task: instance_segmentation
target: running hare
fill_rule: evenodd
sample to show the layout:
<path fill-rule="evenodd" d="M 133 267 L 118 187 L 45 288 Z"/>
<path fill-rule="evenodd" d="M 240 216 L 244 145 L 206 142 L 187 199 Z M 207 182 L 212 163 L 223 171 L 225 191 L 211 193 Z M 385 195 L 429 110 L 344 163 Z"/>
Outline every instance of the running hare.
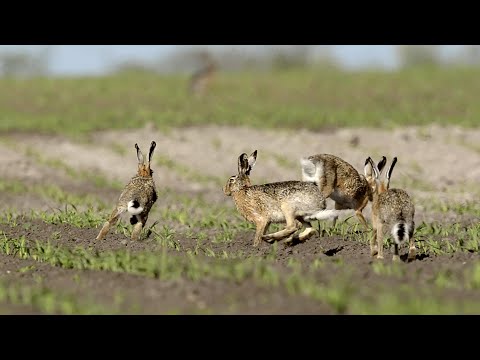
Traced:
<path fill-rule="evenodd" d="M 217 70 L 217 66 L 215 62 L 211 58 L 207 57 L 206 61 L 206 65 L 201 68 L 192 75 L 189 82 L 189 90 L 190 94 L 198 97 L 204 94 L 207 90 L 212 81 L 213 78 Z"/>
<path fill-rule="evenodd" d="M 325 200 L 316 185 L 310 182 L 294 181 L 287 181 L 271 183 L 260 185 L 252 185 L 249 176 L 251 170 L 256 163 L 257 149 L 248 157 L 245 152 L 238 157 L 238 174 L 229 178 L 223 189 L 225 195 L 232 197 L 239 212 L 246 220 L 255 224 L 256 230 L 253 246 L 258 246 L 262 239 L 270 243 L 285 239 L 286 244 L 295 241 L 305 241 L 317 232 L 309 221 L 328 219 L 338 214 L 339 210 L 325 210 L 326 206 Z M 286 227 L 282 230 L 265 235 L 266 231 L 271 223 L 286 223 Z M 295 233 L 302 228 L 302 224 L 306 226 L 305 230 L 296 236 Z"/>
<path fill-rule="evenodd" d="M 156 145 L 155 141 L 152 140 L 147 163 L 145 157 L 136 143 L 135 146 L 137 152 L 138 166 L 138 172 L 125 187 L 119 198 L 118 202 L 109 219 L 103 226 L 96 239 L 101 240 L 105 237 L 111 226 L 117 222 L 121 214 L 127 211 L 131 214 L 130 223 L 134 225 L 131 237 L 132 240 L 138 240 L 141 231 L 147 221 L 150 210 L 157 199 L 156 187 L 152 175 L 154 171 L 150 168 L 151 160 Z"/>
<path fill-rule="evenodd" d="M 365 164 L 370 163 L 374 173 L 374 181 L 372 184 L 373 201 L 372 206 L 372 223 L 374 231 L 370 243 L 372 256 L 377 255 L 377 259 L 383 259 L 383 239 L 385 230 L 389 230 L 394 240 L 394 250 L 393 261 L 399 261 L 399 245 L 409 240 L 408 262 L 414 260 L 416 256 L 416 249 L 413 236 L 415 225 L 414 220 L 415 210 L 413 202 L 407 192 L 402 189 L 393 188 L 389 189 L 391 175 L 397 160 L 395 156 L 390 167 L 385 175 L 385 180 L 380 181 L 381 170 L 375 165 L 370 157 L 368 157 Z M 375 236 L 377 240 L 377 245 L 375 245 Z"/>
<path fill-rule="evenodd" d="M 366 164 L 364 171 L 365 175 L 359 174 L 357 170 L 350 164 L 344 160 L 336 156 L 329 154 L 319 154 L 301 158 L 302 180 L 317 184 L 324 198 L 331 198 L 335 203 L 335 209 L 339 210 L 346 209 L 353 209 L 361 222 L 368 231 L 368 225 L 362 213 L 362 211 L 372 199 L 371 188 L 369 184 L 372 178 L 372 171 L 370 164 Z M 386 162 L 385 156 L 379 163 L 377 168 L 382 169 Z M 339 215 L 333 217 L 333 227 L 335 225 Z"/>

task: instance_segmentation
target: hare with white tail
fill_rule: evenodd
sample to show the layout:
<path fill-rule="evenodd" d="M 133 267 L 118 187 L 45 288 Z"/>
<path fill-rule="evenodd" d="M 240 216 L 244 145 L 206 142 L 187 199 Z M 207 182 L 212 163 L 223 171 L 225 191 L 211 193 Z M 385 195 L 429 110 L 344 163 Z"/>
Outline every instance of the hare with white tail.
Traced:
<path fill-rule="evenodd" d="M 344 160 L 336 156 L 329 154 L 319 154 L 306 157 L 300 158 L 302 173 L 302 180 L 314 183 L 318 186 L 324 198 L 329 198 L 333 200 L 335 204 L 335 209 L 339 210 L 344 209 L 353 209 L 366 230 L 370 230 L 362 213 L 362 211 L 372 199 L 371 189 L 369 184 L 372 172 L 369 164 L 365 166 L 364 171 L 365 175 L 359 174 L 357 170 L 350 164 Z M 378 165 L 381 169 L 385 164 L 386 159 L 382 160 Z M 336 216 L 332 218 L 334 227 L 338 217 Z"/>
<path fill-rule="evenodd" d="M 134 226 L 131 235 L 131 240 L 138 240 L 143 227 L 147 221 L 149 213 L 157 198 L 156 186 L 152 177 L 153 171 L 151 168 L 151 160 L 156 144 L 154 140 L 151 143 L 147 162 L 144 154 L 143 154 L 136 143 L 135 146 L 137 152 L 138 166 L 137 174 L 131 179 L 122 192 L 115 208 L 111 214 L 108 221 L 105 222 L 96 239 L 100 240 L 104 239 L 111 226 L 117 222 L 121 214 L 127 211 L 131 215 L 130 219 L 130 223 Z"/>
<path fill-rule="evenodd" d="M 223 189 L 225 195 L 232 196 L 237 209 L 246 220 L 255 224 L 256 230 L 253 246 L 258 246 L 262 239 L 270 243 L 284 239 L 287 244 L 297 241 L 303 242 L 314 235 L 316 231 L 311 225 L 310 221 L 328 219 L 339 215 L 340 210 L 326 210 L 325 200 L 315 183 L 299 181 L 285 181 L 252 186 L 249 176 L 252 169 L 256 162 L 257 149 L 248 157 L 245 152 L 238 157 L 238 174 L 229 178 Z M 286 223 L 286 227 L 282 230 L 268 234 L 264 234 L 271 223 Z M 307 228 L 299 234 L 294 234 L 302 228 L 302 224 Z"/>
<path fill-rule="evenodd" d="M 371 182 L 373 199 L 372 206 L 372 223 L 374 231 L 370 243 L 372 256 L 377 255 L 377 259 L 383 259 L 383 240 L 385 231 L 389 229 L 394 241 L 394 250 L 393 261 L 399 261 L 399 246 L 408 240 L 409 244 L 408 261 L 413 261 L 416 256 L 416 249 L 413 235 L 415 227 L 414 219 L 415 211 L 414 205 L 411 198 L 405 190 L 396 188 L 389 189 L 391 175 L 397 160 L 395 156 L 389 169 L 385 174 L 385 179 L 382 181 L 380 177 L 382 170 L 377 167 L 369 156 L 366 160 L 365 165 L 370 164 L 373 171 L 373 177 L 374 181 Z M 375 237 L 377 241 L 375 245 Z"/>

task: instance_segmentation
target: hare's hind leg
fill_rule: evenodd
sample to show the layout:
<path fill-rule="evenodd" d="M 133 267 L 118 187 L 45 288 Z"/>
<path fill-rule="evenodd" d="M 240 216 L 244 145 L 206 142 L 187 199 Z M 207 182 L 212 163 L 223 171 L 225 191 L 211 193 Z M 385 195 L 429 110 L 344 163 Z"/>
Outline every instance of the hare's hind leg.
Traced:
<path fill-rule="evenodd" d="M 378 254 L 378 247 L 376 243 L 377 229 L 376 221 L 376 217 L 374 216 L 372 216 L 372 234 L 370 240 L 370 248 L 371 252 L 370 253 L 372 257 Z"/>
<path fill-rule="evenodd" d="M 393 261 L 395 262 L 400 261 L 399 250 L 399 246 L 396 242 L 394 245 L 394 254 L 392 260 Z"/>
<path fill-rule="evenodd" d="M 378 250 L 377 259 L 383 259 L 383 226 L 381 222 L 375 225 L 377 225 L 376 236 L 377 234 L 377 242 Z"/>
<path fill-rule="evenodd" d="M 368 198 L 365 198 L 362 204 L 356 209 L 355 210 L 356 215 L 360 221 L 367 231 L 369 230 L 369 227 L 365 218 L 362 213 L 363 209 L 367 206 L 368 202 Z"/>
<path fill-rule="evenodd" d="M 294 210 L 287 205 L 281 205 L 282 213 L 283 211 L 286 221 L 286 227 L 282 230 L 269 234 L 262 236 L 263 239 L 269 242 L 277 241 L 285 238 L 291 235 L 301 228 L 302 226 L 301 222 L 295 219 Z"/>
<path fill-rule="evenodd" d="M 285 243 L 291 243 L 295 241 L 303 242 L 307 240 L 316 234 L 318 234 L 318 230 L 314 229 L 311 223 L 302 219 L 299 219 L 301 223 L 305 226 L 305 230 L 300 233 L 300 234 L 296 235 L 292 235 L 285 240 Z"/>
<path fill-rule="evenodd" d="M 141 232 L 146 223 L 148 219 L 148 214 L 146 214 L 142 213 L 142 214 L 137 215 L 134 217 L 132 217 L 131 223 L 134 225 L 133 228 L 131 236 L 131 240 L 135 241 L 139 240 Z"/>
<path fill-rule="evenodd" d="M 409 234 L 408 232 L 409 238 L 409 249 L 407 261 L 410 262 L 416 259 L 416 253 L 415 240 L 413 234 L 414 223 L 409 229 Z"/>
<path fill-rule="evenodd" d="M 110 228 L 113 225 L 117 222 L 120 215 L 122 213 L 125 211 L 116 207 L 111 214 L 109 220 L 105 222 L 102 228 L 96 238 L 96 240 L 100 240 L 104 239 Z"/>
<path fill-rule="evenodd" d="M 298 240 L 302 242 L 305 241 L 310 238 L 316 234 L 318 234 L 318 230 L 314 229 L 311 223 L 307 221 L 301 220 L 300 220 L 305 227 L 305 230 L 298 235 Z"/>

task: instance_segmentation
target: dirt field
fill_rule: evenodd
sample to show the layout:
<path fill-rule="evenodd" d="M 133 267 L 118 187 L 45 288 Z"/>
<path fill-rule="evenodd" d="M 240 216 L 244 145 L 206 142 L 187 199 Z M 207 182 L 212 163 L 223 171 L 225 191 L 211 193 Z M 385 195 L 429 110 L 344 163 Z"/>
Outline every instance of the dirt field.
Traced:
<path fill-rule="evenodd" d="M 66 206 L 58 198 L 36 190 L 49 185 L 55 185 L 66 193 L 105 204 L 101 217 L 108 215 L 121 192 L 110 183 L 124 185 L 136 172 L 135 142 L 147 150 L 151 140 L 156 140 L 154 178 L 158 188 L 167 191 L 155 204 L 147 226 L 158 220 L 158 227 L 166 225 L 175 230 L 174 240 L 181 245 L 181 251 L 167 250 L 170 257 L 181 257 L 196 246 L 195 233 L 200 230 L 190 227 L 188 218 L 182 222 L 166 219 L 162 215 L 175 210 L 179 205 L 179 194 L 194 199 L 200 197 L 209 204 L 233 209 L 233 200 L 222 193 L 222 186 L 230 175 L 236 174 L 238 155 L 258 150 L 257 163 L 250 177 L 255 184 L 300 178 L 299 158 L 303 156 L 318 153 L 331 153 L 344 158 L 361 172 L 367 155 L 377 159 L 384 155 L 389 159 L 397 155 L 398 161 L 392 178 L 391 187 L 404 187 L 414 198 L 416 207 L 415 222 L 467 226 L 478 223 L 480 219 L 468 212 L 436 211 L 432 203 L 460 203 L 480 200 L 480 130 L 432 127 L 391 130 L 339 130 L 326 133 L 315 133 L 304 131 L 258 131 L 242 128 L 210 127 L 181 129 L 163 132 L 149 126 L 140 130 L 96 133 L 87 141 L 78 144 L 66 138 L 37 134 L 1 134 L 0 139 L 0 180 L 6 184 L 0 194 L 0 210 L 27 214 L 14 225 L 0 224 L 0 229 L 7 238 L 25 237 L 28 241 L 51 242 L 65 248 L 85 247 L 100 252 L 125 249 L 135 252 L 148 251 L 154 253 L 159 250 L 159 244 L 150 238 L 133 243 L 123 233 L 111 231 L 103 243 L 94 241 L 100 228 L 80 228 L 67 223 L 53 224 L 27 217 L 30 210 L 53 212 Z M 160 314 L 176 313 L 253 314 L 313 314 L 356 313 L 355 309 L 348 306 L 342 312 L 330 304 L 303 295 L 293 294 L 284 287 L 263 287 L 252 279 L 236 282 L 214 278 L 207 278 L 195 281 L 185 278 L 163 280 L 122 272 L 71 269 L 3 254 L 0 258 L 0 278 L 7 287 L 12 284 L 35 285 L 39 277 L 46 288 L 123 313 Z M 440 292 L 432 281 L 436 274 L 448 272 L 450 278 L 458 279 L 479 262 L 477 251 L 437 255 L 419 255 L 414 263 L 401 263 L 405 276 L 384 276 L 372 268 L 375 260 L 370 257 L 368 245 L 354 239 L 355 232 L 362 233 L 361 228 L 355 229 L 350 236 L 324 235 L 291 247 L 278 246 L 274 263 L 280 273 L 288 271 L 292 261 L 309 264 L 318 258 L 324 265 L 312 275 L 319 284 L 330 284 L 344 278 L 342 271 L 348 272 L 348 286 L 355 286 L 364 300 L 374 299 L 376 288 L 407 286 L 418 296 Z M 265 242 L 257 248 L 252 247 L 254 230 L 248 229 L 235 233 L 235 237 L 229 242 L 214 242 L 216 230 L 209 229 L 206 244 L 215 253 L 240 253 L 240 259 L 267 257 L 273 247 Z M 479 302 L 479 290 L 465 291 L 453 286 L 441 289 L 441 296 L 450 301 Z M 0 301 L 0 313 L 44 313 L 41 309 Z M 385 264 L 391 263 L 392 250 L 385 248 Z M 242 223 L 242 219 L 232 210 L 231 222 Z M 206 209 L 190 209 L 193 218 Z M 363 213 L 370 222 L 370 204 Z M 102 187 L 94 181 L 104 178 Z M 15 190 L 18 182 L 23 188 Z"/>

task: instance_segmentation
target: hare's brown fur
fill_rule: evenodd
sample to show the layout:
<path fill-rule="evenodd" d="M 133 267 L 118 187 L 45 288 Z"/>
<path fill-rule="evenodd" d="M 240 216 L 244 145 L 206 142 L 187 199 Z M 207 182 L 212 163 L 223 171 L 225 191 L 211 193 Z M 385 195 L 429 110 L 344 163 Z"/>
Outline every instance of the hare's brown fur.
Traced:
<path fill-rule="evenodd" d="M 302 169 L 302 179 L 305 181 L 311 181 L 317 184 L 324 198 L 331 198 L 335 204 L 335 209 L 354 209 L 357 216 L 366 229 L 368 229 L 368 225 L 362 213 L 363 210 L 372 199 L 371 189 L 367 177 L 361 174 L 350 164 L 344 160 L 334 155 L 328 154 L 318 154 L 301 159 Z M 333 217 L 333 224 L 334 226 L 338 217 Z"/>
<path fill-rule="evenodd" d="M 208 63 L 194 73 L 191 77 L 189 83 L 189 90 L 192 95 L 196 96 L 200 96 L 204 94 L 208 88 L 212 80 L 214 75 L 217 70 L 217 66 L 211 58 L 207 57 L 206 62 Z"/>
<path fill-rule="evenodd" d="M 151 158 L 157 143 L 152 141 L 147 162 L 145 157 L 140 150 L 137 144 L 134 145 L 137 151 L 138 164 L 137 175 L 134 176 L 125 187 L 120 196 L 116 206 L 110 215 L 109 220 L 105 222 L 96 239 L 100 240 L 104 238 L 108 232 L 111 226 L 117 222 L 121 214 L 127 211 L 131 214 L 130 223 L 134 225 L 131 237 L 132 240 L 138 240 L 142 229 L 145 225 L 148 219 L 149 212 L 157 199 L 156 185 L 153 179 L 153 171 L 150 166 Z"/>
<path fill-rule="evenodd" d="M 372 162 L 371 158 L 366 158 L 374 170 L 374 182 L 372 182 L 372 195 L 373 199 L 372 206 L 372 216 L 373 234 L 370 243 L 371 251 L 371 255 L 381 259 L 383 258 L 383 241 L 386 231 L 390 231 L 395 242 L 393 260 L 398 262 L 399 258 L 399 246 L 404 240 L 409 240 L 408 262 L 414 260 L 416 256 L 416 249 L 413 235 L 415 226 L 414 220 L 415 210 L 412 200 L 408 193 L 404 189 L 389 188 L 390 178 L 391 174 L 396 163 L 395 157 L 388 171 L 385 175 L 385 180 L 380 180 L 381 171 Z"/>
<path fill-rule="evenodd" d="M 258 185 L 252 185 L 248 175 L 256 160 L 256 150 L 248 159 L 245 153 L 238 158 L 238 175 L 230 177 L 223 189 L 224 193 L 228 196 L 232 196 L 237 209 L 246 220 L 256 225 L 256 232 L 253 245 L 257 247 L 262 239 L 268 242 L 278 241 L 286 238 L 287 243 L 295 240 L 304 241 L 316 233 L 309 221 L 330 218 L 338 212 L 331 210 L 325 210 L 326 205 L 325 200 L 315 184 L 309 182 L 295 181 L 287 181 Z M 277 232 L 264 235 L 271 223 L 286 223 L 286 228 Z M 301 229 L 303 225 L 307 226 L 305 230 L 297 235 L 293 235 L 296 231 Z"/>

